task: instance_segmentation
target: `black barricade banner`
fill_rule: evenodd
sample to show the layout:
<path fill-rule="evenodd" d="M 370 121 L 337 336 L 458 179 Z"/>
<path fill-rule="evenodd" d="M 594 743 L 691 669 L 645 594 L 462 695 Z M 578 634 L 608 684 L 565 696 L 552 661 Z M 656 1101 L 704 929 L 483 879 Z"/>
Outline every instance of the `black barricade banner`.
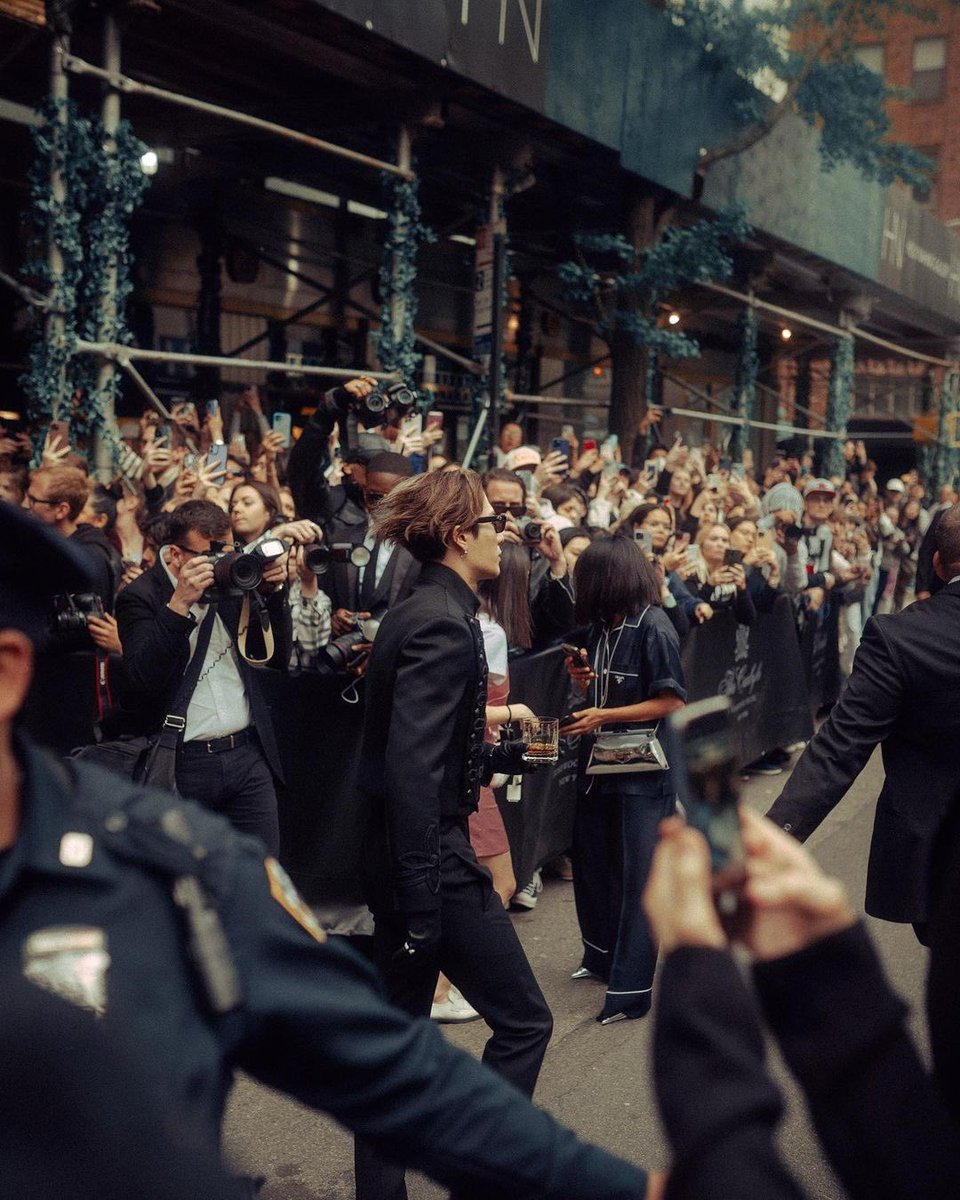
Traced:
<path fill-rule="evenodd" d="M 496 794 L 509 839 L 515 876 L 519 887 L 523 887 L 531 878 L 534 870 L 546 860 L 567 850 L 571 843 L 576 800 L 578 740 L 561 739 L 557 767 L 540 769 L 523 777 L 522 798 L 518 803 L 508 802 L 504 788 Z M 525 704 L 540 717 L 561 717 L 569 711 L 570 684 L 564 665 L 564 654 L 558 648 L 510 661 L 510 702 Z"/>
<path fill-rule="evenodd" d="M 692 630 L 683 647 L 683 660 L 689 700 L 697 700 L 719 694 L 730 697 L 740 760 L 744 764 L 754 761 L 768 751 L 812 736 L 813 728 L 802 661 L 791 602 L 781 596 L 770 613 L 760 614 L 752 626 L 742 625 L 729 613 L 718 613 L 709 622 Z"/>

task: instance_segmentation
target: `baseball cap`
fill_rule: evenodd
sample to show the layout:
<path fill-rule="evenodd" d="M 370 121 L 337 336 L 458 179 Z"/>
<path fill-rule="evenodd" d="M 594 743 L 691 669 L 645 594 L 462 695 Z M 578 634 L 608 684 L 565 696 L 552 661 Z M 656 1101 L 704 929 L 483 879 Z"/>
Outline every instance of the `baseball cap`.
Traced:
<path fill-rule="evenodd" d="M 888 481 L 885 486 L 885 490 L 898 493 L 904 493 L 906 489 L 905 485 L 901 479 L 896 477 L 889 480 Z"/>
<path fill-rule="evenodd" d="M 803 492 L 804 498 L 816 493 L 820 493 L 832 496 L 836 496 L 836 489 L 829 479 L 820 477 L 810 480 L 804 487 Z"/>
<path fill-rule="evenodd" d="M 509 453 L 506 462 L 507 470 L 518 470 L 531 467 L 536 469 L 541 463 L 541 453 L 534 447 L 528 446 L 522 446 Z"/>

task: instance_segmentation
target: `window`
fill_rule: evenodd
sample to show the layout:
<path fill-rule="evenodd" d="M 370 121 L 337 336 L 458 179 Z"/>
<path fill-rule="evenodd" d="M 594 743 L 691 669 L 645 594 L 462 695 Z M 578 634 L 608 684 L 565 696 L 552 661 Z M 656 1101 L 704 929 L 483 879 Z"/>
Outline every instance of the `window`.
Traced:
<path fill-rule="evenodd" d="M 934 38 L 919 39 L 913 42 L 911 86 L 914 100 L 919 102 L 937 100 L 944 94 L 946 55 L 946 38 Z"/>
<path fill-rule="evenodd" d="M 912 191 L 913 198 L 916 202 L 928 205 L 931 209 L 936 207 L 936 189 L 939 166 L 940 147 L 928 145 L 916 146 L 916 150 L 934 163 L 929 180 L 926 184 L 913 186 Z"/>
<path fill-rule="evenodd" d="M 883 78 L 885 73 L 885 48 L 881 43 L 855 46 L 854 55 L 855 60 L 863 66 Z"/>

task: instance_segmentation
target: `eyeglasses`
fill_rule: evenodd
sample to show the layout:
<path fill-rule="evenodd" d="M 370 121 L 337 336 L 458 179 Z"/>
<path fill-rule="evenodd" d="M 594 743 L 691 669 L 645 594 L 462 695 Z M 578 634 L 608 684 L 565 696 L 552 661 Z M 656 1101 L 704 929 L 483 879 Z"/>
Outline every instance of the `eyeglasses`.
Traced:
<path fill-rule="evenodd" d="M 512 504 L 501 501 L 490 501 L 495 513 L 499 515 L 507 514 L 519 520 L 525 516 L 526 512 L 525 506 L 521 503 L 516 503 Z"/>
<path fill-rule="evenodd" d="M 508 518 L 505 513 L 495 513 L 479 517 L 474 524 L 479 525 L 488 523 L 492 525 L 496 533 L 500 534 L 505 531 Z"/>
<path fill-rule="evenodd" d="M 32 507 L 38 504 L 44 504 L 52 506 L 58 505 L 61 501 L 43 498 L 34 496 L 31 492 L 26 492 L 26 498 L 30 507 Z"/>

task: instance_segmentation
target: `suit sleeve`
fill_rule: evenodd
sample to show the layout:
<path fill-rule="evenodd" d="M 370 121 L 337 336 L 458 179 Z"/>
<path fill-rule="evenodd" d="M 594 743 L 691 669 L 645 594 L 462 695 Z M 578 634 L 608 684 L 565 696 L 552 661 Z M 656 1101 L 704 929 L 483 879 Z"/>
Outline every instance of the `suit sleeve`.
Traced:
<path fill-rule="evenodd" d="M 439 909 L 439 843 L 440 795 L 446 771 L 463 772 L 463 746 L 451 746 L 463 700 L 464 681 L 475 677 L 476 663 L 474 644 L 465 621 L 437 616 L 426 621 L 406 638 L 397 657 L 390 726 L 385 757 L 384 795 L 387 799 L 387 819 L 395 891 L 402 912 L 424 912 Z"/>
<path fill-rule="evenodd" d="M 333 428 L 334 417 L 315 415 L 307 423 L 301 435 L 291 448 L 287 466 L 287 476 L 298 515 L 325 522 L 330 516 L 330 487 L 324 472 L 327 459 L 327 440 Z"/>
<path fill-rule="evenodd" d="M 874 749 L 890 732 L 896 723 L 902 702 L 903 682 L 880 623 L 873 617 L 866 625 L 850 678 L 831 714 L 805 750 L 783 791 L 767 814 L 771 820 L 802 841 L 810 835 L 840 801 L 865 765 Z"/>
<path fill-rule="evenodd" d="M 803 1194 L 778 1155 L 773 1136 L 783 1109 L 780 1094 L 764 1068 L 762 1039 L 756 1008 L 732 958 L 725 951 L 693 946 L 676 949 L 664 962 L 654 1038 L 654 1078 L 661 1115 L 675 1156 L 667 1195 L 672 1200 L 718 1200 L 729 1197 L 762 1197 L 766 1200 L 801 1200 Z"/>
<path fill-rule="evenodd" d="M 189 658 L 189 638 L 194 627 L 193 619 L 173 612 L 167 605 L 151 603 L 161 597 L 147 597 L 128 587 L 117 596 L 116 611 L 119 637 L 123 648 L 124 671 L 132 694 L 153 699 L 169 694 L 182 676 Z"/>
<path fill-rule="evenodd" d="M 915 585 L 916 591 L 933 591 L 936 577 L 933 565 L 933 556 L 936 549 L 936 530 L 944 509 L 935 514 L 924 535 L 918 551 Z"/>
<path fill-rule="evenodd" d="M 901 1200 L 905 1197 L 946 1200 L 956 1194 L 960 1162 L 960 1141 L 905 1029 L 906 1006 L 891 990 L 865 928 L 859 924 L 785 958 L 755 965 L 754 974 L 765 1015 L 787 1063 L 803 1089 L 822 1146 L 852 1200 Z"/>
<path fill-rule="evenodd" d="M 374 970 L 339 937 L 320 945 L 290 913 L 290 896 L 286 906 L 276 901 L 262 862 L 253 849 L 243 849 L 223 917 L 246 994 L 241 1009 L 225 1018 L 218 1030 L 232 1059 L 261 1081 L 331 1115 L 353 1132 L 375 1143 L 383 1154 L 424 1171 L 469 1200 L 509 1197 L 578 1200 L 643 1200 L 648 1180 L 643 1170 L 578 1140 L 546 1113 L 535 1108 L 520 1092 L 469 1055 L 446 1042 L 429 1020 L 413 1019 L 387 1002 Z"/>

